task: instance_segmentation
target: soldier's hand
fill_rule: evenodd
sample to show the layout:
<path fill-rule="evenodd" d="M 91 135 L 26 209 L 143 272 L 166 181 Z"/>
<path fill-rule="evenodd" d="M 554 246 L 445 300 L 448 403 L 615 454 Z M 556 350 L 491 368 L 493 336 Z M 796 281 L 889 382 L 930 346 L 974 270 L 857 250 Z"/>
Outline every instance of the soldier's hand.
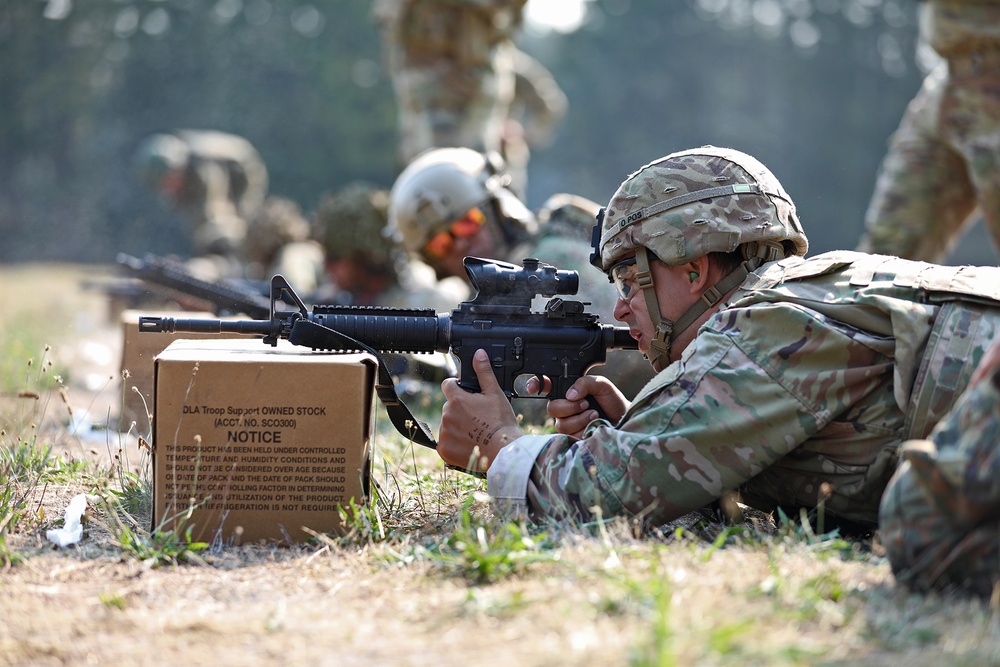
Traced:
<path fill-rule="evenodd" d="M 615 423 L 622 417 L 629 406 L 629 402 L 611 381 L 604 377 L 587 375 L 580 378 L 567 391 L 566 398 L 550 400 L 547 407 L 548 414 L 555 419 L 556 430 L 562 434 L 581 438 L 587 425 L 601 415 L 593 407 L 598 404 L 609 420 Z"/>
<path fill-rule="evenodd" d="M 477 350 L 472 361 L 481 389 L 478 393 L 464 390 L 453 377 L 442 382 L 442 389 L 445 397 L 439 434 L 437 452 L 446 463 L 472 470 L 486 471 L 502 447 L 523 435 L 517 425 L 517 420 L 512 408 L 492 372 L 488 356 L 484 350 Z"/>

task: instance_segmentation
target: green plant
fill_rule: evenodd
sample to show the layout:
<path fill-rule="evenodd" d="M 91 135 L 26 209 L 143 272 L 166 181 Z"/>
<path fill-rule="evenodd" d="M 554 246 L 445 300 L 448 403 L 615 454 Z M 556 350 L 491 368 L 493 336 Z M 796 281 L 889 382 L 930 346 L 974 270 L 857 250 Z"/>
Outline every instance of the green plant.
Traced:
<path fill-rule="evenodd" d="M 17 493 L 18 487 L 17 483 L 9 478 L 8 472 L 4 469 L 0 474 L 0 563 L 5 567 L 15 564 L 20 561 L 20 557 L 9 549 L 6 542 L 6 536 L 14 530 L 25 508 L 25 495 Z"/>
<path fill-rule="evenodd" d="M 114 455 L 111 475 L 114 485 L 105 484 L 100 493 L 104 506 L 105 514 L 110 520 L 109 528 L 126 556 L 142 561 L 153 567 L 183 563 L 204 564 L 198 553 L 208 549 L 209 543 L 192 540 L 193 525 L 186 525 L 198 505 L 191 500 L 188 507 L 171 516 L 165 516 L 156 527 L 148 531 L 142 528 L 152 515 L 151 447 L 140 437 L 139 441 L 140 461 L 136 469 L 131 469 L 123 448 Z M 209 501 L 209 496 L 200 502 Z"/>
<path fill-rule="evenodd" d="M 352 497 L 348 507 L 338 506 L 338 511 L 342 524 L 347 530 L 341 539 L 341 543 L 373 543 L 385 540 L 387 535 L 387 531 L 379 511 L 377 500 L 373 498 L 373 501 L 359 506 Z"/>
<path fill-rule="evenodd" d="M 120 610 L 124 610 L 126 605 L 125 599 L 121 594 L 114 593 L 103 592 L 99 594 L 99 599 L 102 605 L 109 608 L 116 608 Z"/>
<path fill-rule="evenodd" d="M 672 589 L 665 576 L 661 576 L 657 567 L 645 585 L 645 596 L 651 607 L 651 619 L 649 631 L 645 641 L 631 651 L 629 664 L 635 667 L 672 667 L 678 664 L 673 645 L 674 635 L 670 620 L 670 607 L 672 599 Z"/>
<path fill-rule="evenodd" d="M 458 572 L 469 582 L 475 584 L 489 583 L 523 571 L 533 563 L 558 561 L 558 554 L 552 551 L 545 532 L 532 536 L 525 525 L 481 518 L 472 511 L 475 506 L 484 500 L 480 494 L 474 494 L 464 502 L 451 535 L 430 552 L 430 559 Z"/>
<path fill-rule="evenodd" d="M 20 441 L 15 444 L 0 447 L 0 464 L 6 471 L 7 479 L 23 483 L 37 483 L 49 469 L 52 461 L 51 452 L 51 446 L 40 448 L 29 442 Z"/>
<path fill-rule="evenodd" d="M 181 563 L 189 563 L 204 564 L 197 553 L 208 548 L 208 543 L 192 541 L 191 536 L 194 527 L 189 525 L 182 535 L 178 530 L 165 530 L 157 529 L 148 534 L 121 524 L 118 536 L 119 544 L 127 555 L 155 567 L 162 565 L 177 565 Z"/>

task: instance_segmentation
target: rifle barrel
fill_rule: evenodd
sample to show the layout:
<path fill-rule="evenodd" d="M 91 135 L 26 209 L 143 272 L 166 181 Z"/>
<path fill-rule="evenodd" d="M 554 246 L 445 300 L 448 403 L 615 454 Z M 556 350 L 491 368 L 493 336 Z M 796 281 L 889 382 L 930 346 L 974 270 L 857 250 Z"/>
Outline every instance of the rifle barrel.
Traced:
<path fill-rule="evenodd" d="M 172 333 L 177 332 L 218 333 L 225 332 L 255 335 L 269 335 L 271 331 L 271 322 L 267 320 L 237 320 L 201 319 L 182 319 L 166 317 L 141 316 L 139 322 L 139 332 L 153 332 Z"/>

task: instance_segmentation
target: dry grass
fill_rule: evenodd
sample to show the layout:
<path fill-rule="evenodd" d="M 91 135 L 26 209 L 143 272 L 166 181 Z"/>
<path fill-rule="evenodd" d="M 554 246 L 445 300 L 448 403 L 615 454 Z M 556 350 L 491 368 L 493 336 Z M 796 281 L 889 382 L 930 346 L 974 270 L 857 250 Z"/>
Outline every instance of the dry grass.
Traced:
<path fill-rule="evenodd" d="M 44 375 L 28 378 L 39 399 L 9 398 L 0 408 L 6 450 L 23 440 L 52 451 L 43 478 L 8 481 L 8 488 L 24 494 L 24 515 L 6 539 L 7 548 L 21 559 L 0 574 L 0 665 L 128 664 L 299 665 L 807 665 L 826 664 L 987 665 L 1000 663 L 1000 626 L 994 611 L 977 602 L 946 596 L 912 594 L 897 587 L 876 546 L 806 536 L 801 530 L 777 530 L 767 523 L 723 541 L 718 527 L 669 530 L 661 536 L 636 538 L 623 522 L 585 528 L 504 526 L 493 519 L 470 478 L 445 472 L 431 451 L 411 451 L 379 420 L 376 479 L 382 491 L 377 524 L 358 519 L 350 539 L 323 537 L 294 549 L 259 545 L 198 553 L 193 565 L 160 565 L 137 560 L 120 546 L 113 492 L 142 476 L 143 460 L 133 437 L 82 432 L 80 412 L 99 416 L 119 395 L 114 382 L 95 388 L 74 365 L 83 363 L 78 348 L 90 338 L 113 340 L 113 331 L 96 326 L 83 332 L 69 328 L 50 339 L 53 368 L 68 367 L 68 379 L 61 385 Z M 48 304 L 41 297 L 18 311 L 5 298 L 12 280 L 60 280 L 38 292 L 60 301 L 76 289 L 80 271 L 0 270 L 0 343 L 8 339 L 12 321 Z M 91 493 L 85 536 L 78 546 L 56 551 L 43 535 L 59 522 L 72 495 Z M 69 304 L 89 302 L 85 293 Z"/>

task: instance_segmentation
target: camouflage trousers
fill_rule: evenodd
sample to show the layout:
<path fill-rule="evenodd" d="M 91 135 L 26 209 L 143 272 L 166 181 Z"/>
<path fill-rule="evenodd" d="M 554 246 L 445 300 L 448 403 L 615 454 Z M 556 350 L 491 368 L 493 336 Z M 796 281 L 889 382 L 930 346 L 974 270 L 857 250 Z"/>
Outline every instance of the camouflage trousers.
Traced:
<path fill-rule="evenodd" d="M 398 66 L 393 73 L 393 84 L 397 99 L 400 140 L 400 157 L 404 165 L 425 150 L 436 147 L 466 147 L 481 151 L 502 151 L 502 135 L 514 93 L 514 75 L 511 56 L 505 49 L 500 48 L 487 66 L 473 65 L 463 67 L 449 62 L 424 63 L 420 65 Z"/>
<path fill-rule="evenodd" d="M 880 506 L 880 535 L 897 581 L 919 590 L 965 590 L 986 598 L 991 596 L 1000 578 L 1000 353 L 1000 346 L 995 345 L 979 372 L 986 375 L 968 389 L 948 417 L 941 421 L 928 440 L 905 442 L 901 453 L 902 463 L 887 487 Z"/>
<path fill-rule="evenodd" d="M 1000 57 L 1000 53 L 973 66 L 960 59 L 943 62 L 927 76 L 921 89 L 908 106 L 880 167 L 873 195 L 865 219 L 865 230 L 857 249 L 866 252 L 899 256 L 909 259 L 938 262 L 945 258 L 977 205 L 996 244 L 1000 248 Z"/>

